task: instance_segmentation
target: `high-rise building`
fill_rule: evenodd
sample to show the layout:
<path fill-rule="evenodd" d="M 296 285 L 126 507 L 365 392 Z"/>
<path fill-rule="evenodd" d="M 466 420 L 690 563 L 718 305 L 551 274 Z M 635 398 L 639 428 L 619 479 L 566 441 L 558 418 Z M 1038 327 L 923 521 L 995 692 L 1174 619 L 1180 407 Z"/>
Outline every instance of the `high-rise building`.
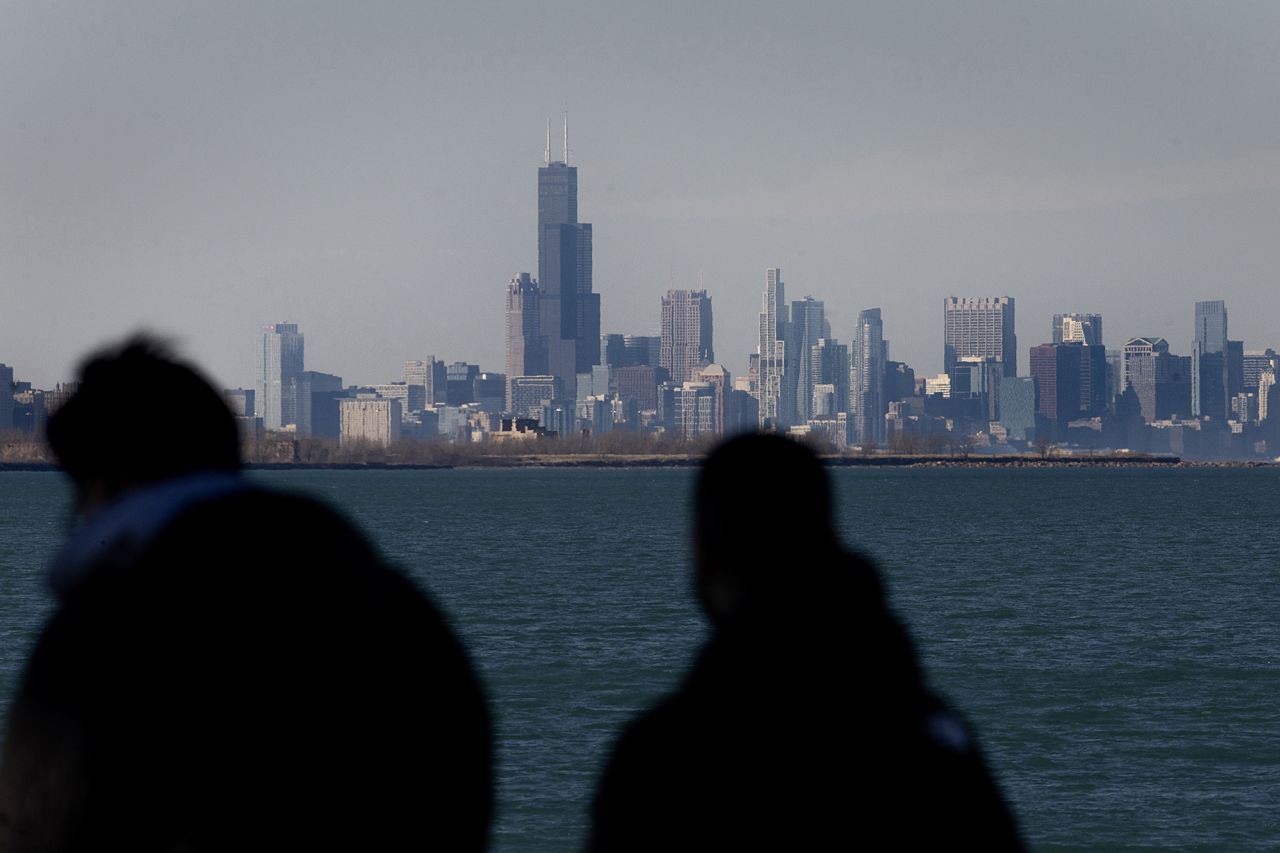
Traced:
<path fill-rule="evenodd" d="M 511 378 L 512 396 L 512 404 L 511 411 L 514 416 L 520 418 L 540 418 L 543 404 L 552 401 L 562 400 L 564 396 L 563 382 L 559 377 L 546 375 L 517 377 Z"/>
<path fill-rule="evenodd" d="M 722 389 L 711 383 L 705 382 L 684 382 L 673 390 L 674 421 L 673 425 L 676 433 L 686 440 L 717 434 L 721 431 L 721 424 L 717 422 L 717 398 Z"/>
<path fill-rule="evenodd" d="M 1233 397 L 1244 392 L 1244 342 L 1228 340 L 1226 352 L 1227 372 L 1227 382 L 1228 396 Z"/>
<path fill-rule="evenodd" d="M 479 365 L 462 362 L 454 362 L 447 365 L 446 382 L 446 404 L 450 406 L 460 406 L 474 402 L 474 391 L 475 381 L 481 373 Z"/>
<path fill-rule="evenodd" d="M 1123 347 L 1123 385 L 1125 389 L 1131 388 L 1137 398 L 1142 418 L 1149 423 L 1177 416 L 1184 417 L 1190 415 L 1191 361 L 1189 357 L 1172 355 L 1164 338 L 1151 336 L 1131 339 Z"/>
<path fill-rule="evenodd" d="M 443 361 L 437 360 L 431 355 L 425 360 L 405 361 L 403 379 L 407 385 L 422 387 L 422 398 L 425 406 L 445 404 L 447 395 L 447 366 Z"/>
<path fill-rule="evenodd" d="M 538 284 L 528 273 L 522 272 L 512 279 L 507 288 L 505 302 L 506 350 L 506 374 L 509 380 L 517 376 L 536 375 L 546 375 L 549 368 L 547 357 L 547 341 L 542 332 L 541 299 L 542 294 Z M 505 393 L 505 406 L 509 411 L 511 404 L 509 383 Z"/>
<path fill-rule="evenodd" d="M 265 328 L 259 339 L 256 357 L 257 385 L 255 397 L 256 415 L 263 419 L 263 428 L 267 430 L 281 430 L 297 423 L 297 380 L 304 369 L 304 335 L 298 332 L 297 323 L 279 323 Z"/>
<path fill-rule="evenodd" d="M 1066 343 L 1075 342 L 1092 346 L 1103 346 L 1102 325 L 1102 315 L 1093 313 L 1066 313 L 1053 315 L 1052 334 L 1051 342 L 1056 343 Z"/>
<path fill-rule="evenodd" d="M 298 412 L 296 432 L 299 437 L 330 437 L 322 430 L 317 432 L 315 424 L 315 417 L 318 400 L 317 395 L 324 401 L 333 400 L 335 392 L 342 392 L 342 377 L 315 371 L 302 371 L 296 383 L 297 411 Z M 321 406 L 326 404 L 320 401 Z"/>
<path fill-rule="evenodd" d="M 887 409 L 884 384 L 887 356 L 880 308 L 859 311 L 852 349 L 850 411 L 854 440 L 860 444 L 883 444 L 885 437 L 885 416 Z"/>
<path fill-rule="evenodd" d="M 1224 425 L 1228 417 L 1228 363 L 1227 312 L 1223 300 L 1195 302 L 1195 331 L 1192 356 L 1192 416 L 1198 418 L 1209 418 Z"/>
<path fill-rule="evenodd" d="M 672 289 L 661 300 L 661 337 L 660 366 L 668 370 L 673 382 L 680 383 L 694 380 L 700 368 L 714 362 L 712 308 L 711 300 L 705 290 L 678 290 Z"/>
<path fill-rule="evenodd" d="M 795 424 L 805 424 L 812 416 L 812 349 L 819 340 L 831 337 L 830 327 L 825 318 L 824 302 L 807 295 L 804 299 L 792 302 L 786 344 L 786 367 L 790 385 L 794 390 L 792 409 Z"/>
<path fill-rule="evenodd" d="M 1086 347 L 1070 344 L 1048 344 L 1032 347 L 1030 351 L 1030 365 L 1031 377 L 1035 380 L 1038 393 L 1037 415 L 1046 421 L 1052 435 L 1056 438 L 1065 438 L 1068 423 L 1081 415 L 1080 383 L 1082 354 Z"/>
<path fill-rule="evenodd" d="M 569 397 L 573 397 L 576 375 L 599 363 L 600 298 L 593 290 L 592 265 L 592 226 L 578 221 L 577 167 L 568 165 L 568 132 L 566 118 L 563 160 L 551 161 L 549 132 L 543 166 L 538 171 L 538 282 L 541 289 L 541 333 L 547 340 L 548 373 L 561 378 Z"/>
<path fill-rule="evenodd" d="M 1017 344 L 1015 330 L 1015 300 L 1011 297 L 1004 296 L 993 298 L 965 298 L 949 297 L 944 300 L 944 372 L 949 372 L 960 357 L 971 356 L 992 357 L 1003 364 L 1003 376 L 1017 376 Z"/>
<path fill-rule="evenodd" d="M 1263 351 L 1247 351 L 1243 354 L 1242 363 L 1242 389 L 1246 391 L 1256 391 L 1259 386 L 1261 374 L 1266 370 L 1280 366 L 1280 359 L 1274 349 L 1269 348 Z"/>
<path fill-rule="evenodd" d="M 361 397 L 344 399 L 339 402 L 341 423 L 340 444 L 345 445 L 359 443 L 385 448 L 399 439 L 402 426 L 401 404 L 399 400 Z"/>
<path fill-rule="evenodd" d="M 1269 418 L 1280 415 L 1276 410 L 1277 404 L 1280 404 L 1280 388 L 1277 384 L 1277 373 L 1280 372 L 1276 367 L 1269 367 L 1260 373 L 1257 394 L 1258 419 L 1259 423 L 1266 423 Z"/>
<path fill-rule="evenodd" d="M 832 391 L 834 398 L 830 414 L 849 411 L 850 397 L 851 365 L 849 347 L 832 338 L 822 338 L 817 341 L 810 353 L 810 372 L 812 385 L 828 384 L 833 386 Z"/>
<path fill-rule="evenodd" d="M 0 433 L 7 432 L 15 428 L 13 413 L 14 403 L 14 376 L 12 368 L 0 363 Z"/>
<path fill-rule="evenodd" d="M 763 309 L 759 317 L 758 355 L 759 371 L 758 388 L 760 427 L 783 430 L 791 424 L 793 390 L 788 383 L 786 343 L 789 323 L 789 313 L 786 305 L 784 287 L 779 268 L 768 268 L 766 272 L 766 285 L 763 297 Z"/>
<path fill-rule="evenodd" d="M 661 336 L 645 336 L 611 333 L 601 336 L 601 364 L 614 368 L 638 366 L 660 366 L 661 354 Z"/>
<path fill-rule="evenodd" d="M 1031 378 L 1003 377 L 999 383 L 998 394 L 999 421 L 1006 430 L 1008 439 L 1016 441 L 1029 441 L 1035 439 L 1035 430 L 1037 405 L 1036 382 Z"/>
<path fill-rule="evenodd" d="M 659 408 L 658 386 L 668 378 L 665 369 L 651 365 L 636 365 L 618 368 L 614 372 L 613 380 L 616 386 L 616 393 L 620 400 L 633 402 L 637 411 L 655 411 Z"/>

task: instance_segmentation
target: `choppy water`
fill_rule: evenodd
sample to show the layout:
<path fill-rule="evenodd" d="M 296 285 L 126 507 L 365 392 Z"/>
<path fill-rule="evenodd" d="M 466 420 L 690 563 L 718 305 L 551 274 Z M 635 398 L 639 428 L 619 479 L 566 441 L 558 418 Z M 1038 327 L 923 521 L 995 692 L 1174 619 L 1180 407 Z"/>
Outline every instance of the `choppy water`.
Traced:
<path fill-rule="evenodd" d="M 1269 850 L 1280 846 L 1280 470 L 841 470 L 833 471 L 846 541 L 874 554 L 886 573 L 895 605 L 911 625 L 934 684 L 969 716 L 1035 849 Z M 394 561 L 434 592 L 469 645 L 492 693 L 500 734 L 498 851 L 572 850 L 581 838 L 587 801 L 607 745 L 625 719 L 674 684 L 703 635 L 687 583 L 687 504 L 692 472 L 676 470 L 479 470 L 475 471 L 273 472 L 254 475 L 272 485 L 314 493 L 346 509 Z M 66 528 L 66 494 L 56 474 L 0 473 L 0 700 L 8 696 L 26 650 L 49 605 L 40 568 Z M 768 535 L 746 522 L 743 535 Z"/>

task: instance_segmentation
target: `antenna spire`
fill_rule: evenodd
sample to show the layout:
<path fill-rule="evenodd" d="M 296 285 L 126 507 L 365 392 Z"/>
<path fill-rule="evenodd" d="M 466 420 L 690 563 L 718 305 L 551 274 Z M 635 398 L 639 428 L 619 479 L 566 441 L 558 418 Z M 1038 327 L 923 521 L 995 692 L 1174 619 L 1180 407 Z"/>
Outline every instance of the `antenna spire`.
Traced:
<path fill-rule="evenodd" d="M 563 147 L 563 159 L 565 164 L 567 165 L 569 161 L 568 157 L 569 151 L 568 120 L 567 109 L 564 114 Z"/>
<path fill-rule="evenodd" d="M 548 117 L 546 128 L 546 140 L 544 152 L 544 165 L 550 165 L 550 121 Z"/>

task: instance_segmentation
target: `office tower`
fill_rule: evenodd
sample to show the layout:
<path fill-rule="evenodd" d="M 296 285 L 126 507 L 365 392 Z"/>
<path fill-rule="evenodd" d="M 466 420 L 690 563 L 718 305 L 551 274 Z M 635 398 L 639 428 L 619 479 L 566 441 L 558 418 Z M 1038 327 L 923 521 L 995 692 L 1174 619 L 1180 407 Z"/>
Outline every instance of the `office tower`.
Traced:
<path fill-rule="evenodd" d="M 711 299 L 705 290 L 674 290 L 669 290 L 661 302 L 661 339 L 660 366 L 668 370 L 674 383 L 682 383 L 693 379 L 700 368 L 714 361 Z"/>
<path fill-rule="evenodd" d="M 992 421 L 999 420 L 998 404 L 999 400 L 999 385 L 1003 378 L 1003 364 L 992 357 L 966 356 L 960 358 L 954 366 L 950 378 L 949 396 L 953 399 L 967 399 L 976 401 L 970 411 L 970 417 Z"/>
<path fill-rule="evenodd" d="M 1242 358 L 1242 389 L 1246 391 L 1256 391 L 1259 386 L 1259 381 L 1262 373 L 1266 370 L 1280 366 L 1280 359 L 1274 349 L 1269 348 L 1263 351 L 1246 351 Z"/>
<path fill-rule="evenodd" d="M 223 394 L 224 401 L 235 417 L 240 418 L 246 417 L 251 418 L 255 417 L 255 408 L 254 401 L 256 392 L 252 389 L 224 389 Z M 0 364 L 0 381 L 3 377 L 4 366 Z M 3 405 L 3 400 L 0 400 L 0 405 Z"/>
<path fill-rule="evenodd" d="M 1123 349 L 1123 383 L 1125 388 L 1133 390 L 1138 400 L 1142 418 L 1148 423 L 1177 416 L 1186 418 L 1190 413 L 1191 385 L 1191 357 L 1170 355 L 1168 341 L 1158 336 L 1129 339 Z"/>
<path fill-rule="evenodd" d="M 540 418 L 543 403 L 564 399 L 564 385 L 560 377 L 545 375 L 516 377 L 510 379 L 512 390 L 512 402 L 511 413 L 517 418 Z"/>
<path fill-rule="evenodd" d="M 547 338 L 548 373 L 561 378 L 566 393 L 572 398 L 576 375 L 599 363 L 600 296 L 593 292 L 592 269 L 592 225 L 578 222 L 577 168 L 568 164 L 568 135 L 566 118 L 563 161 L 551 161 L 549 133 L 543 166 L 538 171 L 538 283 L 541 289 L 541 334 Z"/>
<path fill-rule="evenodd" d="M 1056 343 L 1066 343 L 1075 342 L 1092 346 L 1103 346 L 1102 325 L 1102 315 L 1093 313 L 1067 313 L 1053 315 L 1051 342 Z"/>
<path fill-rule="evenodd" d="M 984 298 L 965 298 L 949 297 L 944 300 L 944 372 L 949 372 L 959 357 L 970 356 L 992 357 L 1003 363 L 1003 376 L 1017 376 L 1017 346 L 1015 330 L 1015 300 L 1010 297 Z"/>
<path fill-rule="evenodd" d="M 1108 412 L 1114 412 L 1115 402 L 1116 397 L 1124 391 L 1124 386 L 1122 382 L 1123 370 L 1123 349 L 1105 349 L 1106 373 L 1106 408 Z"/>
<path fill-rule="evenodd" d="M 1275 367 L 1268 367 L 1259 374 L 1259 380 L 1257 392 L 1258 423 L 1265 423 L 1273 416 L 1280 416 L 1280 412 L 1277 412 L 1277 406 L 1280 406 L 1280 385 L 1277 385 L 1277 374 L 1280 370 Z"/>
<path fill-rule="evenodd" d="M 13 395 L 14 379 L 13 368 L 0 363 L 0 433 L 7 432 L 15 428 L 14 417 L 14 399 Z"/>
<path fill-rule="evenodd" d="M 1108 406 L 1107 355 L 1105 348 L 1100 345 L 1079 345 L 1081 350 L 1081 370 L 1079 386 L 1080 406 L 1080 417 L 1098 417 L 1106 414 Z"/>
<path fill-rule="evenodd" d="M 885 370 L 885 390 L 886 410 L 888 402 L 907 398 L 916 395 L 916 381 L 914 369 L 905 363 L 893 361 L 886 361 Z"/>
<path fill-rule="evenodd" d="M 494 372 L 482 372 L 475 378 L 472 397 L 473 401 L 478 405 L 481 411 L 493 414 L 498 414 L 506 410 L 507 376 L 503 374 Z"/>
<path fill-rule="evenodd" d="M 1244 391 L 1244 341 L 1234 341 L 1228 340 L 1226 349 L 1228 397 L 1234 397 Z"/>
<path fill-rule="evenodd" d="M 517 376 L 536 375 L 547 375 L 549 367 L 547 357 L 547 341 L 542 332 L 542 319 L 541 290 L 536 280 L 532 279 L 529 273 L 523 272 L 512 278 L 507 288 L 505 302 L 506 350 L 506 373 L 508 380 Z M 506 409 L 510 409 L 510 386 L 504 393 Z"/>
<path fill-rule="evenodd" d="M 716 419 L 718 392 L 722 390 L 715 385 L 705 382 L 686 382 L 673 389 L 674 429 L 680 437 L 686 440 L 718 434 L 721 428 Z"/>
<path fill-rule="evenodd" d="M 369 387 L 373 394 L 382 399 L 395 400 L 399 402 L 402 419 L 407 419 L 411 410 L 411 401 L 410 392 L 414 390 L 416 399 L 412 402 L 417 402 L 422 399 L 416 395 L 420 393 L 418 386 L 412 386 L 402 382 L 386 383 L 374 384 Z M 417 410 L 421 410 L 423 406 L 419 405 Z"/>
<path fill-rule="evenodd" d="M 480 373 L 479 365 L 462 362 L 455 362 L 448 365 L 446 376 L 446 404 L 450 406 L 459 406 L 474 402 L 474 384 Z"/>
<path fill-rule="evenodd" d="M 618 368 L 612 372 L 618 398 L 624 401 L 633 401 L 637 412 L 657 411 L 659 407 L 658 386 L 669 378 L 665 369 L 651 365 L 636 365 Z"/>
<path fill-rule="evenodd" d="M 260 338 L 256 357 L 257 385 L 255 397 L 256 415 L 263 419 L 263 428 L 267 430 L 280 430 L 297 422 L 296 380 L 303 371 L 304 353 L 304 335 L 298 332 L 298 325 L 291 323 L 280 323 L 266 327 Z"/>
<path fill-rule="evenodd" d="M 405 384 L 422 387 L 424 406 L 444 404 L 447 396 L 447 367 L 443 361 L 437 360 L 431 355 L 425 360 L 405 361 L 403 377 Z"/>
<path fill-rule="evenodd" d="M 851 386 L 850 409 L 854 441 L 860 444 L 883 444 L 884 438 L 886 404 L 884 382 L 887 357 L 880 308 L 862 310 L 858 315 L 851 355 Z"/>
<path fill-rule="evenodd" d="M 702 367 L 695 375 L 695 381 L 713 386 L 716 392 L 715 403 L 714 431 L 719 434 L 724 434 L 732 427 L 737 427 L 736 413 L 733 409 L 732 388 L 732 378 L 730 372 L 723 365 L 713 363 Z"/>
<path fill-rule="evenodd" d="M 343 390 L 342 377 L 315 371 L 302 371 L 296 383 L 296 393 L 298 414 L 296 432 L 299 437 L 334 437 L 327 428 L 317 431 L 315 422 L 316 408 L 331 405 L 335 397 L 335 393 Z M 321 419 L 326 425 L 333 419 L 322 414 Z"/>
<path fill-rule="evenodd" d="M 380 447 L 387 447 L 399 439 L 403 420 L 400 401 L 395 399 L 369 398 L 345 398 L 339 401 L 341 425 L 340 445 L 363 444 Z"/>
<path fill-rule="evenodd" d="M 1035 432 L 1037 404 L 1036 381 L 1030 378 L 1002 377 L 998 389 L 999 421 L 1006 431 L 1008 440 L 1022 441 L 1034 440 Z"/>
<path fill-rule="evenodd" d="M 786 371 L 790 385 L 794 390 L 792 409 L 795 424 L 803 424 L 812 417 L 812 350 L 818 340 L 831 337 L 830 327 L 825 318 L 824 302 L 807 295 L 803 300 L 793 301 L 791 305 L 786 352 Z"/>
<path fill-rule="evenodd" d="M 600 364 L 610 367 L 619 367 L 630 366 L 627 357 L 623 334 L 615 333 L 609 333 L 601 335 L 600 348 Z"/>
<path fill-rule="evenodd" d="M 1195 303 L 1195 331 L 1192 356 L 1192 416 L 1198 418 L 1209 418 L 1220 423 L 1226 423 L 1228 411 L 1227 313 L 1224 301 L 1202 301 Z"/>
<path fill-rule="evenodd" d="M 645 336 L 611 333 L 601 336 L 601 364 L 611 367 L 651 366 L 658 367 L 661 362 L 661 336 Z"/>
<path fill-rule="evenodd" d="M 766 272 L 766 285 L 763 298 L 763 309 L 759 317 L 759 331 L 757 353 L 759 357 L 759 384 L 758 391 L 760 424 L 762 428 L 784 429 L 792 423 L 791 408 L 792 389 L 788 386 L 786 344 L 789 316 L 785 300 L 784 285 L 778 268 L 768 268 Z"/>
<path fill-rule="evenodd" d="M 1078 345 L 1049 343 L 1030 348 L 1030 370 L 1038 391 L 1038 401 L 1037 414 L 1046 421 L 1053 436 L 1058 439 L 1065 438 L 1069 422 L 1081 416 L 1080 384 L 1082 355 L 1085 347 Z"/>

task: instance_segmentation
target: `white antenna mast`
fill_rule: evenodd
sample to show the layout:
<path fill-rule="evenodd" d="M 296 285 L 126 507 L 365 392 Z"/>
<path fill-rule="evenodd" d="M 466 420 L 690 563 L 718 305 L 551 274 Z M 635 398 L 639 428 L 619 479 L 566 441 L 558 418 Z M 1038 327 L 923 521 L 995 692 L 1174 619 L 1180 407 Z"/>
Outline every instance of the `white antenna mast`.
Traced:
<path fill-rule="evenodd" d="M 548 117 L 546 127 L 546 140 L 544 152 L 544 165 L 550 165 L 550 122 Z"/>
<path fill-rule="evenodd" d="M 569 145 L 568 128 L 568 114 L 566 109 L 564 116 L 564 121 L 563 158 L 566 165 L 568 164 Z"/>

